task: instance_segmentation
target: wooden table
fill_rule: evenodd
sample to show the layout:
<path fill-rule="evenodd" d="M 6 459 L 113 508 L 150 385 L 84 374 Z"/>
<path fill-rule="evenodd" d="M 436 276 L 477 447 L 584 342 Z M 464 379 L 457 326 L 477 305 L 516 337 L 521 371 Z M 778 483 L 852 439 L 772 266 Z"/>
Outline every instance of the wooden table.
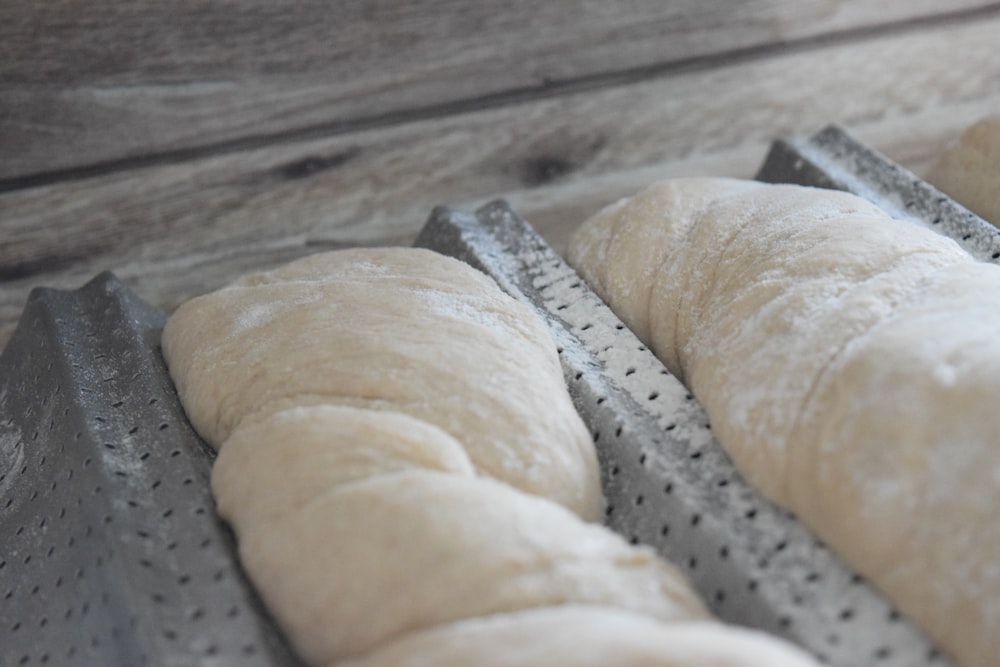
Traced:
<path fill-rule="evenodd" d="M 964 126 L 1000 107 L 1000 3 L 981 0 L 746 0 L 633 0 L 629 3 L 426 0 L 407 2 L 228 1 L 70 0 L 57 3 L 1 3 L 0 16 L 0 346 L 6 342 L 33 286 L 75 288 L 103 270 L 112 270 L 143 298 L 167 310 L 252 268 L 270 266 L 316 250 L 358 245 L 409 244 L 436 204 L 470 207 L 497 196 L 507 199 L 559 250 L 574 226 L 601 206 L 657 178 L 672 175 L 753 175 L 773 138 L 809 135 L 831 122 L 920 174 Z"/>

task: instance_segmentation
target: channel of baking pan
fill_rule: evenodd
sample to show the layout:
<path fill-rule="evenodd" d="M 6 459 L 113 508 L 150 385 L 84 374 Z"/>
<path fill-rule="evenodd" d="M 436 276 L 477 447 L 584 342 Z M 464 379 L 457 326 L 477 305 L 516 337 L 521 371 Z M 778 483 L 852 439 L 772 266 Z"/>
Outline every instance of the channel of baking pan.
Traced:
<path fill-rule="evenodd" d="M 0 665 L 135 667 L 143 665 L 181 667 L 201 666 L 300 667 L 254 593 L 237 562 L 233 537 L 216 515 L 208 483 L 212 456 L 186 419 L 158 349 L 164 314 L 141 301 L 110 274 L 102 274 L 74 293 L 40 288 L 31 294 L 14 334 L 0 357 Z"/>
<path fill-rule="evenodd" d="M 839 127 L 830 125 L 805 141 L 775 140 L 756 178 L 763 181 L 793 183 L 844 190 L 868 199 L 894 217 L 909 220 L 929 227 L 951 238 L 978 260 L 996 263 L 1000 260 L 1000 230 L 901 166 L 857 141 Z"/>
<path fill-rule="evenodd" d="M 829 664 L 848 666 L 943 665 L 950 664 L 907 619 L 804 528 L 794 517 L 761 498 L 742 479 L 712 435 L 705 414 L 695 400 L 546 243 L 501 200 L 470 214 L 442 208 L 435 212 L 416 243 L 455 256 L 489 273 L 510 293 L 530 303 L 548 321 L 560 347 L 566 379 L 576 404 L 596 440 L 604 474 L 608 525 L 635 542 L 648 543 L 681 568 L 718 617 L 728 622 L 755 627 L 789 638 Z M 776 141 L 756 177 L 761 181 L 794 183 L 846 190 L 870 200 L 894 216 L 928 226 L 952 238 L 979 260 L 996 262 L 1000 255 L 1000 231 L 892 161 L 856 141 L 841 129 L 831 125 L 804 142 Z"/>
<path fill-rule="evenodd" d="M 0 665 L 229 665 L 292 667 L 299 665 L 239 568 L 232 534 L 213 512 L 208 480 L 212 455 L 187 422 L 158 350 L 164 314 L 144 303 L 107 273 L 74 292 L 36 289 L 0 359 Z M 653 545 L 681 567 L 720 617 L 787 636 L 835 665 L 948 665 L 912 627 L 787 515 L 763 501 L 743 483 L 713 439 L 700 407 L 525 223 L 500 202 L 471 215 L 440 209 L 434 213 L 418 242 L 461 257 L 493 274 L 505 288 L 534 304 L 553 326 L 574 398 L 597 439 L 608 501 L 608 524 L 632 540 Z M 804 144 L 776 142 L 758 178 L 842 187 L 937 225 L 981 258 L 1000 258 L 996 234 L 944 197 L 831 127 Z"/>
<path fill-rule="evenodd" d="M 712 435 L 707 418 L 699 404 L 546 243 L 502 201 L 494 201 L 472 214 L 438 208 L 416 243 L 454 256 L 487 272 L 509 293 L 531 304 L 547 320 L 557 341 L 570 394 L 593 436 L 600 456 L 607 507 L 606 524 L 634 542 L 650 545 L 679 567 L 717 616 L 727 622 L 758 628 L 792 640 L 829 664 L 846 667 L 940 665 L 948 663 L 907 620 L 812 535 L 795 518 L 760 497 L 743 480 Z"/>

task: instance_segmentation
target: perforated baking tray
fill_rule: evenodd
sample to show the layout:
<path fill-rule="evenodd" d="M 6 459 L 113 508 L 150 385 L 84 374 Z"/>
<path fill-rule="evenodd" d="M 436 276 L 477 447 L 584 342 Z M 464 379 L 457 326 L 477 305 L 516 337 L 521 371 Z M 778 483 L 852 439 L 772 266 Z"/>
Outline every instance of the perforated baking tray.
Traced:
<path fill-rule="evenodd" d="M 914 174 L 878 152 L 857 141 L 841 128 L 831 125 L 805 140 L 776 140 L 755 178 L 767 182 L 782 182 L 844 190 L 865 198 L 895 217 L 930 227 L 954 240 L 979 261 L 997 262 L 1000 257 L 1000 230 Z"/>
<path fill-rule="evenodd" d="M 36 289 L 0 362 L 0 656 L 1 665 L 300 665 L 243 576 L 232 536 L 214 512 L 207 480 L 213 456 L 187 423 L 159 353 L 159 338 L 164 316 L 129 292 L 111 274 L 103 274 L 76 292 Z M 787 636 L 831 664 L 845 667 L 949 664 L 893 608 L 788 515 L 764 501 L 742 481 L 714 439 L 701 407 L 526 223 L 500 201 L 471 214 L 440 208 L 433 213 L 416 243 L 458 257 L 488 272 L 509 292 L 533 305 L 548 321 L 557 340 L 570 390 L 598 445 L 608 506 L 607 523 L 633 541 L 651 544 L 681 567 L 720 618 Z M 888 198 L 931 225 L 948 199 L 932 191 L 932 214 L 904 203 L 909 200 L 883 166 L 859 173 L 860 157 L 872 155 L 833 127 L 805 144 L 777 142 L 759 178 L 845 187 L 853 177 L 868 196 L 888 186 Z M 981 257 L 1000 258 L 997 235 L 973 221 L 943 222 L 938 227 L 959 237 Z M 829 162 L 828 144 L 847 153 L 847 164 Z M 909 186 L 927 187 L 909 176 Z"/>
<path fill-rule="evenodd" d="M 232 534 L 216 516 L 208 484 L 211 455 L 186 420 L 158 350 L 164 315 L 141 301 L 110 274 L 102 274 L 76 292 L 35 289 L 0 360 L 0 665 L 177 666 L 244 665 L 258 667 L 290 667 L 298 665 L 238 566 Z"/>
<path fill-rule="evenodd" d="M 457 257 L 491 274 L 506 291 L 530 303 L 547 319 L 559 345 L 566 380 L 577 407 L 591 431 L 598 448 L 608 506 L 607 524 L 634 542 L 649 544 L 680 567 L 719 619 L 732 623 L 762 629 L 797 643 L 826 663 L 845 667 L 947 665 L 946 659 L 890 604 L 787 513 L 767 501 L 746 484 L 714 438 L 702 407 L 548 245 L 501 200 L 470 214 L 438 208 L 416 243 Z"/>

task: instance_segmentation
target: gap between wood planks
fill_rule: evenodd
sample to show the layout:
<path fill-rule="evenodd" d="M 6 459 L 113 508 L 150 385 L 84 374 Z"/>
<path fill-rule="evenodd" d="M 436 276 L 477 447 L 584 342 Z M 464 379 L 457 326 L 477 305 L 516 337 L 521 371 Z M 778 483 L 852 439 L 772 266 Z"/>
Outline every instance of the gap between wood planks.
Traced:
<path fill-rule="evenodd" d="M 547 81 L 537 86 L 526 86 L 480 96 L 380 114 L 368 117 L 308 125 L 278 132 L 257 134 L 197 146 L 93 163 L 85 166 L 54 170 L 0 179 L 0 193 L 107 175 L 139 168 L 173 164 L 240 151 L 262 148 L 286 142 L 323 138 L 360 131 L 520 104 L 537 100 L 607 87 L 632 84 L 651 79 L 716 68 L 738 62 L 746 62 L 865 40 L 891 33 L 895 35 L 992 17 L 1000 13 L 1000 3 L 931 16 L 914 17 L 885 24 L 850 28 L 819 35 L 795 38 L 780 42 L 756 45 L 671 61 L 591 74 L 561 81 Z M 304 164 L 302 168 L 308 170 L 312 166 Z"/>

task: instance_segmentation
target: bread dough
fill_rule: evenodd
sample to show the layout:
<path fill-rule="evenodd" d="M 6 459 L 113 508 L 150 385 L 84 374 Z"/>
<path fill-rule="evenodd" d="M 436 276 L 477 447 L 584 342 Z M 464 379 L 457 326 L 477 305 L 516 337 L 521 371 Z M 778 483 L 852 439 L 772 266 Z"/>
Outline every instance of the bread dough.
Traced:
<path fill-rule="evenodd" d="M 477 471 L 558 501 L 589 520 L 598 519 L 602 511 L 599 472 L 593 443 L 568 394 L 553 340 L 545 325 L 531 309 L 503 293 L 491 279 L 460 261 L 414 247 L 342 250 L 310 256 L 273 271 L 249 275 L 220 290 L 184 303 L 170 318 L 163 333 L 163 351 L 186 411 L 197 431 L 217 448 L 243 420 L 258 420 L 287 407 L 324 404 L 350 406 L 404 413 L 438 427 L 461 442 Z"/>
<path fill-rule="evenodd" d="M 273 521 L 247 521 L 239 536 L 240 558 L 267 605 L 305 659 L 312 664 L 323 664 L 369 651 L 403 633 L 471 617 L 571 602 L 609 605 L 668 621 L 706 618 L 706 613 L 679 573 L 645 548 L 631 546 L 609 529 L 584 522 L 559 505 L 490 479 L 429 471 L 407 471 L 344 485 Z"/>
<path fill-rule="evenodd" d="M 751 654 L 775 667 L 804 667 L 812 663 L 778 641 L 709 623 L 705 608 L 679 573 L 646 548 L 631 546 L 610 530 L 583 520 L 599 516 L 602 502 L 594 447 L 568 396 L 554 346 L 543 323 L 532 311 L 503 294 L 491 280 L 463 264 L 421 249 L 368 249 L 315 255 L 272 272 L 251 275 L 216 293 L 187 302 L 170 318 L 164 332 L 164 353 L 188 414 L 198 431 L 219 450 L 211 480 L 219 511 L 235 528 L 243 568 L 298 654 L 313 666 L 369 655 L 374 664 L 395 664 L 412 650 L 428 664 L 498 664 L 554 664 L 603 656 L 601 664 L 620 663 L 610 655 L 659 656 L 676 667 L 741 666 Z"/>
<path fill-rule="evenodd" d="M 995 225 L 1000 225 L 1000 114 L 984 117 L 966 129 L 957 140 L 946 148 L 932 167 L 927 176 L 928 181 L 963 205 Z"/>
<path fill-rule="evenodd" d="M 242 424 L 234 430 L 221 450 L 212 470 L 212 488 L 219 514 L 233 525 L 238 534 L 246 523 L 280 518 L 325 493 L 342 485 L 380 475 L 415 469 L 437 470 L 470 477 L 474 475 L 474 468 L 460 443 L 437 427 L 404 414 L 341 406 L 322 405 L 293 408 L 277 412 L 265 419 Z"/>
<path fill-rule="evenodd" d="M 654 186 L 586 222 L 571 243 L 570 260 L 617 312 L 629 308 L 628 319 L 639 322 L 649 347 L 677 372 L 704 406 L 715 434 L 744 476 L 769 498 L 792 511 L 967 667 L 984 667 L 994 661 L 993 643 L 1000 626 L 1000 525 L 990 511 L 1000 503 L 1000 456 L 994 442 L 1000 430 L 1000 389 L 996 332 L 1000 330 L 1000 267 L 976 263 L 953 242 L 917 225 L 894 220 L 853 195 L 793 186 L 768 185 L 722 179 L 679 179 Z M 658 266 L 636 269 L 652 282 L 649 299 L 638 308 L 605 286 L 626 283 L 635 263 L 599 266 L 600 248 L 613 234 L 621 247 L 663 239 L 669 248 L 644 250 L 644 256 L 663 258 Z M 698 205 L 670 206 L 699 196 Z M 647 227 L 672 226 L 656 233 Z"/>
<path fill-rule="evenodd" d="M 664 624 L 653 619 L 619 609 L 595 606 L 565 605 L 460 621 L 404 636 L 360 659 L 337 663 L 338 667 L 609 667 L 814 667 L 815 663 L 801 652 L 760 633 L 707 622 Z"/>
<path fill-rule="evenodd" d="M 747 478 L 770 497 L 783 501 L 786 441 L 816 374 L 851 337 L 866 329 L 912 289 L 914 276 L 948 263 L 972 260 L 952 242 L 926 230 L 909 237 L 907 223 L 888 220 L 880 210 L 853 195 L 793 186 L 770 186 L 730 179 L 681 179 L 655 184 L 632 199 L 603 212 L 584 225 L 573 238 L 569 259 L 617 313 L 638 324 L 639 337 L 699 398 L 712 420 L 713 430 Z M 643 256 L 661 263 L 644 268 L 639 261 L 602 262 L 600 246 L 607 244 L 624 249 L 643 247 Z M 649 296 L 641 300 L 620 299 L 613 285 L 625 285 L 649 279 Z M 898 275 L 887 279 L 878 272 L 895 261 Z"/>
<path fill-rule="evenodd" d="M 598 294 L 614 294 L 617 306 L 616 312 L 625 324 L 645 343 L 651 344 L 648 315 L 651 294 L 662 266 L 677 261 L 677 256 L 684 247 L 688 226 L 677 221 L 690 219 L 703 209 L 707 201 L 720 195 L 718 183 L 709 179 L 699 180 L 691 179 L 685 188 L 677 188 L 666 182 L 650 186 L 640 198 L 624 199 L 600 212 L 599 216 L 577 232 L 573 238 L 570 258 Z M 655 351 L 672 374 L 682 377 L 682 370 L 672 348 Z M 753 187 L 738 181 L 730 181 L 733 190 Z M 633 224 L 636 218 L 644 220 L 645 224 Z"/>
<path fill-rule="evenodd" d="M 886 591 L 900 609 L 910 613 L 966 666 L 996 665 L 1000 612 L 1000 450 L 996 449 L 1000 425 L 997 407 L 1000 393 L 1000 268 L 980 262 L 944 268 L 925 282 L 920 293 L 877 324 L 870 334 L 857 339 L 817 381 L 814 397 L 802 415 L 797 442 L 812 434 L 816 450 L 789 457 L 789 494 L 794 504 L 813 518 L 831 544 L 845 544 L 844 554 Z"/>

